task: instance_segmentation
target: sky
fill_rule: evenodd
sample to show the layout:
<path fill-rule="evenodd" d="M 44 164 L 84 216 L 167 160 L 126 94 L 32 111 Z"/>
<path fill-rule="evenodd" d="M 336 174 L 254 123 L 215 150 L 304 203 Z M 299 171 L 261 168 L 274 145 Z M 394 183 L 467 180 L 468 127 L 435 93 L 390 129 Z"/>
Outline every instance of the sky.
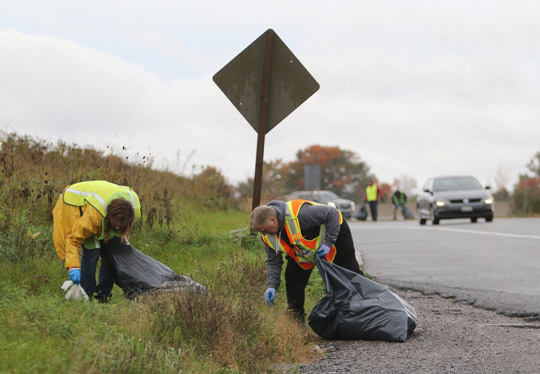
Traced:
<path fill-rule="evenodd" d="M 237 0 L 222 1 L 108 0 L 82 1 L 0 0 L 0 130 L 35 137 L 55 144 L 60 141 L 122 155 L 136 161 L 149 157 L 155 166 L 188 176 L 206 166 L 216 167 L 233 185 L 254 176 L 258 135 L 212 80 L 212 76 L 268 29 L 272 28 L 320 85 L 320 89 L 265 136 L 264 160 L 294 161 L 297 151 L 316 144 L 354 151 L 380 181 L 390 183 L 404 176 L 417 180 L 419 188 L 429 176 L 448 174 L 468 174 L 476 176 L 484 185 L 513 187 L 540 146 L 540 3 L 536 1 L 459 0 L 307 1 L 280 0 L 261 2 Z"/>

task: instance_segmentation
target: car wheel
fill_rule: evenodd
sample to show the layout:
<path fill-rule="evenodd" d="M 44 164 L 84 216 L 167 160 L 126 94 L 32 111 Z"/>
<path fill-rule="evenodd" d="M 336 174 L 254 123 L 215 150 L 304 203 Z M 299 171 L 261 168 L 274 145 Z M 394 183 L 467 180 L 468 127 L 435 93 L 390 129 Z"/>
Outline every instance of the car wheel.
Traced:
<path fill-rule="evenodd" d="M 432 209 L 431 207 L 430 212 L 431 220 L 433 225 L 438 225 L 440 220 L 435 214 L 433 207 Z"/>
<path fill-rule="evenodd" d="M 477 218 L 475 216 L 474 218 L 470 218 L 470 219 L 472 223 L 476 223 L 477 222 Z"/>
<path fill-rule="evenodd" d="M 485 218 L 486 222 L 491 222 L 493 221 L 493 217 L 492 215 L 490 216 L 486 216 Z"/>

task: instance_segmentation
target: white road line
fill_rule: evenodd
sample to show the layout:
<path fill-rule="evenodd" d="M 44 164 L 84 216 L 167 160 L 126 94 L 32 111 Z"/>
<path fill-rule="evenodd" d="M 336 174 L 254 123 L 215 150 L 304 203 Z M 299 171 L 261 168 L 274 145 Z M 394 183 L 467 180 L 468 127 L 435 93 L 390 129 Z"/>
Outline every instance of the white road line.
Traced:
<path fill-rule="evenodd" d="M 533 235 L 513 234 L 509 233 L 489 232 L 473 230 L 469 230 L 452 228 L 429 228 L 433 230 L 455 232 L 468 233 L 482 235 L 507 237 L 514 238 L 531 239 L 540 240 L 540 236 Z M 419 227 L 415 229 L 420 229 Z"/>
<path fill-rule="evenodd" d="M 484 235 L 491 236 L 502 236 L 508 238 L 529 239 L 540 240 L 540 236 L 536 235 L 532 235 L 512 234 L 501 232 L 494 232 L 473 230 L 455 229 L 443 227 L 432 227 L 410 226 L 398 225 L 386 226 L 380 225 L 382 226 L 359 227 L 355 226 L 354 230 L 363 230 L 367 231 L 378 230 L 394 230 L 398 229 L 415 230 L 434 230 L 454 232 L 460 232 L 468 234 Z"/>
<path fill-rule="evenodd" d="M 365 227 L 361 227 L 355 226 L 354 230 L 358 230 L 358 229 L 367 231 L 376 230 L 402 229 L 421 230 L 433 230 L 453 232 L 457 232 L 475 234 L 480 235 L 505 237 L 514 238 L 527 239 L 540 240 L 540 236 L 534 235 L 513 234 L 509 233 L 489 232 L 483 231 L 452 228 L 433 227 L 433 226 L 428 227 L 414 226 L 396 225 L 392 225 L 391 228 L 382 226 L 377 227 L 375 226 Z"/>

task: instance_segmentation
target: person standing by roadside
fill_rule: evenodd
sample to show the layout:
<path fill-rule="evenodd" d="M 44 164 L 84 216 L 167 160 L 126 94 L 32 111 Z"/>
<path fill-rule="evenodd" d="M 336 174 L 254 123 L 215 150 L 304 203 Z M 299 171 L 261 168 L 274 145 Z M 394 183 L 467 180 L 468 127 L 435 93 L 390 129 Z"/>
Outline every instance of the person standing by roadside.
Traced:
<path fill-rule="evenodd" d="M 114 280 L 114 269 L 111 263 L 101 256 L 102 251 L 106 251 L 108 246 L 119 240 L 126 242 L 132 230 L 135 220 L 141 218 L 141 206 L 138 196 L 130 187 L 117 185 L 106 181 L 86 181 L 67 186 L 59 198 L 53 210 L 53 241 L 59 258 L 65 261 L 65 266 L 69 272 L 70 279 L 76 284 L 80 284 L 90 299 L 94 295 L 101 302 L 106 302 L 110 299 Z M 96 286 L 96 271 L 98 260 L 102 257 L 99 275 L 99 279 Z M 81 259 L 79 253 L 82 249 Z"/>
<path fill-rule="evenodd" d="M 283 263 L 282 253 L 286 254 L 287 263 L 285 271 L 286 293 L 289 312 L 302 323 L 305 319 L 304 305 L 305 297 L 305 290 L 314 265 L 314 255 L 318 256 L 356 273 L 363 275 L 356 258 L 354 245 L 350 228 L 338 209 L 334 207 L 304 200 L 292 200 L 287 202 L 274 200 L 266 205 L 256 207 L 252 212 L 250 218 L 250 226 L 253 231 L 260 232 L 267 258 L 267 288 L 264 295 L 267 303 L 273 306 L 277 288 L 280 286 Z"/>
<path fill-rule="evenodd" d="M 393 216 L 393 220 L 397 220 L 397 211 L 401 206 L 403 216 L 405 220 L 405 218 L 404 207 L 407 201 L 407 197 L 405 193 L 400 191 L 398 189 L 393 193 L 392 198 L 392 204 L 394 205 Z"/>
<path fill-rule="evenodd" d="M 368 202 L 372 218 L 373 221 L 377 221 L 378 212 L 377 210 L 378 200 L 379 196 L 381 200 L 384 198 L 383 193 L 381 189 L 377 184 L 375 179 L 372 179 L 369 184 L 366 188 L 366 192 L 364 202 Z"/>

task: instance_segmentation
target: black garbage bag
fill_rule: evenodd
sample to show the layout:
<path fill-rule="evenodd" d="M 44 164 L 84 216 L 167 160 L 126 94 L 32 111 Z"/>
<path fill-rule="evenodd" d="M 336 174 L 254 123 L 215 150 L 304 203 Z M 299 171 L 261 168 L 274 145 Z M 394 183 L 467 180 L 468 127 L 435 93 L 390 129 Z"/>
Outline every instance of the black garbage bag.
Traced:
<path fill-rule="evenodd" d="M 403 205 L 402 207 L 402 211 L 404 219 L 413 219 L 415 218 L 413 213 L 405 206 L 407 205 Z"/>
<path fill-rule="evenodd" d="M 363 203 L 356 214 L 355 217 L 357 219 L 364 221 L 366 220 L 368 215 L 367 208 L 365 203 Z"/>
<path fill-rule="evenodd" d="M 129 244 L 122 243 L 120 240 L 113 240 L 105 249 L 101 251 L 101 255 L 109 259 L 115 269 L 115 282 L 123 291 L 126 298 L 132 299 L 140 295 L 152 292 L 172 291 L 191 290 L 206 293 L 208 289 L 188 277 L 179 275 L 172 271 L 169 267 L 136 249 Z"/>
<path fill-rule="evenodd" d="M 326 286 L 327 294 L 316 305 L 309 316 L 308 323 L 317 334 L 326 339 L 376 340 L 404 342 L 416 326 L 416 312 L 412 306 L 385 287 L 360 275 L 315 256 L 317 266 Z"/>

